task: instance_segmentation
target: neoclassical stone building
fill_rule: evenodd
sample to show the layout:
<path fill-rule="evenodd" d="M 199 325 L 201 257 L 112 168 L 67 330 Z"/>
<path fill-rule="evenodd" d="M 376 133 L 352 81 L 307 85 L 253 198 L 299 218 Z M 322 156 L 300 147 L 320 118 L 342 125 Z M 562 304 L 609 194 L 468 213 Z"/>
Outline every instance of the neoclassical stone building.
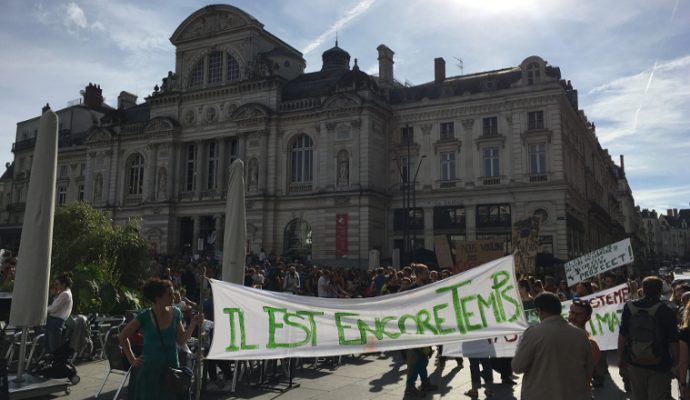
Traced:
<path fill-rule="evenodd" d="M 83 103 L 59 111 L 62 123 L 57 190 L 59 204 L 83 199 L 95 207 L 109 210 L 116 222 L 140 216 L 144 234 L 158 253 L 174 253 L 186 250 L 219 250 L 222 243 L 228 167 L 236 158 L 245 161 L 248 240 L 254 250 L 304 256 L 316 261 L 366 266 L 370 251 L 376 249 L 385 259 L 406 246 L 434 250 L 434 237 L 444 235 L 454 240 L 496 238 L 509 241 L 512 221 L 534 215 L 541 217 L 540 250 L 565 260 L 626 236 L 621 206 L 635 203 L 621 197 L 618 189 L 621 172 L 598 142 L 594 126 L 578 108 L 577 91 L 562 77 L 559 69 L 532 55 L 515 67 L 446 78 L 444 59 L 433 60 L 434 81 L 414 86 L 402 86 L 394 77 L 394 52 L 384 45 L 378 45 L 379 74 L 374 77 L 362 72 L 347 52 L 337 45 L 323 53 L 321 69 L 307 74 L 301 53 L 264 29 L 258 20 L 231 5 L 203 7 L 181 23 L 170 39 L 176 48 L 175 68 L 143 103 L 136 106 L 136 98 L 123 91 L 115 109 L 103 104 L 99 86 L 87 86 Z M 13 169 L 2 185 L 3 223 L 19 224 L 38 118 L 18 123 Z"/>

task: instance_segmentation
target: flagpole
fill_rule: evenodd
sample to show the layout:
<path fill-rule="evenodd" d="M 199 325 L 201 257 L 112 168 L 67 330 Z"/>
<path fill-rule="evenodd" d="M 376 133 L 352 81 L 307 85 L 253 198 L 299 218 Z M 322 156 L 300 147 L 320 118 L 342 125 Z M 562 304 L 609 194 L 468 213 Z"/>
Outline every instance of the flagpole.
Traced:
<path fill-rule="evenodd" d="M 205 320 L 196 328 L 198 329 L 197 336 L 197 349 L 195 369 L 195 375 L 197 378 L 197 382 L 195 390 L 195 399 L 200 400 L 201 394 L 201 389 L 203 381 L 203 340 L 202 342 Z M 204 287 L 204 283 L 206 280 L 206 268 L 202 266 L 201 275 L 199 282 L 199 294 L 200 292 L 198 307 L 199 316 L 203 314 L 203 303 L 206 297 Z"/>

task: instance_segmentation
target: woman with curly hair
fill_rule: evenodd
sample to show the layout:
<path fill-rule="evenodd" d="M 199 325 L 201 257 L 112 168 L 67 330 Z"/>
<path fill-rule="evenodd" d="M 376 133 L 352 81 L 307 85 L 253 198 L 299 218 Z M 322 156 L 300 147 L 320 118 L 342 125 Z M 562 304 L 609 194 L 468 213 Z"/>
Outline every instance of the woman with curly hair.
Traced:
<path fill-rule="evenodd" d="M 128 323 L 119 335 L 119 341 L 125 355 L 130 363 L 135 369 L 136 379 L 135 392 L 133 398 L 137 400 L 151 399 L 164 400 L 175 400 L 177 396 L 165 386 L 165 373 L 168 367 L 180 368 L 177 352 L 177 344 L 185 344 L 190 338 L 195 327 L 203 323 L 203 315 L 199 314 L 193 317 L 187 330 L 184 329 L 182 313 L 178 308 L 173 306 L 173 289 L 172 282 L 151 277 L 144 285 L 142 289 L 144 299 L 153 305 L 149 308 L 143 311 L 134 319 Z M 128 338 L 138 330 L 142 332 L 144 341 L 142 354 L 138 357 L 134 355 Z"/>

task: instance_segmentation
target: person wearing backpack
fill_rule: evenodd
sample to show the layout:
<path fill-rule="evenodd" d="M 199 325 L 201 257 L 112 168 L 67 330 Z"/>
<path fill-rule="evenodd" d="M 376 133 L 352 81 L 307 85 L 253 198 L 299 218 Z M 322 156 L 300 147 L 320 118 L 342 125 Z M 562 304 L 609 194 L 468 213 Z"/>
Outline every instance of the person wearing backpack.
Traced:
<path fill-rule="evenodd" d="M 671 396 L 672 368 L 678 360 L 678 344 L 677 321 L 675 313 L 667 304 L 661 301 L 663 286 L 662 280 L 654 275 L 643 279 L 642 286 L 644 297 L 638 300 L 628 301 L 623 310 L 619 332 L 618 345 L 618 362 L 620 373 L 627 376 L 630 383 L 631 400 L 668 400 Z"/>

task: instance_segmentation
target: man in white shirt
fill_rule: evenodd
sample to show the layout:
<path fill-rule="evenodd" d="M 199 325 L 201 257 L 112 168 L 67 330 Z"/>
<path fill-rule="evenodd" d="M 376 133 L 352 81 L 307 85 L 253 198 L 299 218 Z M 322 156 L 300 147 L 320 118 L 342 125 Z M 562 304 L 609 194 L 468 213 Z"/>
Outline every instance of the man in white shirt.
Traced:
<path fill-rule="evenodd" d="M 63 342 L 62 334 L 65 320 L 69 317 L 72 311 L 73 303 L 72 294 L 70 288 L 72 285 L 71 273 L 64 273 L 57 278 L 54 285 L 57 295 L 53 302 L 47 307 L 46 335 L 47 349 L 49 353 L 54 353 L 60 346 Z"/>

